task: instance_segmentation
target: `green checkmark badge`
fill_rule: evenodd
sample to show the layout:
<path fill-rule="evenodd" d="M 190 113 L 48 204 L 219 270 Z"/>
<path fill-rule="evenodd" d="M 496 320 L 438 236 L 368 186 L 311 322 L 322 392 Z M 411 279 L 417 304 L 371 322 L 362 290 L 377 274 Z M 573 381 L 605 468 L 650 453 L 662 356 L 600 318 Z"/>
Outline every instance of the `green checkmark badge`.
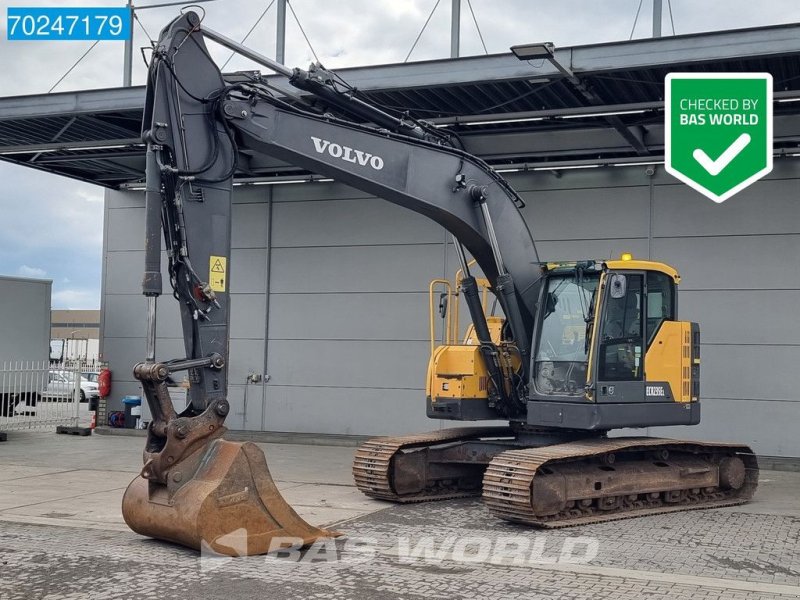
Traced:
<path fill-rule="evenodd" d="M 665 79 L 665 169 L 672 175 L 716 202 L 722 202 L 772 171 L 772 76 L 767 73 L 670 73 Z"/>

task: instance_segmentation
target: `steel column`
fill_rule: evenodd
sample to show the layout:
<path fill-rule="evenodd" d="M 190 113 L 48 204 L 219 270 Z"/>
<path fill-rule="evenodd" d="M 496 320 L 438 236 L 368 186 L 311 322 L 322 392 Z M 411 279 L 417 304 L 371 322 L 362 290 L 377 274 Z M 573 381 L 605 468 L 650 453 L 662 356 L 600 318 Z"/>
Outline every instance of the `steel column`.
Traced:
<path fill-rule="evenodd" d="M 281 64 L 285 64 L 285 42 L 286 20 L 286 0 L 277 0 L 277 20 L 276 43 L 276 61 Z"/>
<path fill-rule="evenodd" d="M 451 23 L 451 49 L 450 58 L 458 58 L 460 54 L 460 24 L 461 0 L 452 0 Z"/>
<path fill-rule="evenodd" d="M 129 28 L 129 34 L 124 43 L 124 59 L 123 82 L 123 87 L 131 87 L 132 83 L 132 64 L 133 44 L 134 26 L 133 28 L 134 15 L 133 0 L 127 0 L 126 8 L 128 8 L 130 25 Z"/>
<path fill-rule="evenodd" d="M 662 36 L 662 14 L 663 10 L 662 5 L 662 0 L 653 0 L 652 30 L 652 37 L 657 38 Z"/>

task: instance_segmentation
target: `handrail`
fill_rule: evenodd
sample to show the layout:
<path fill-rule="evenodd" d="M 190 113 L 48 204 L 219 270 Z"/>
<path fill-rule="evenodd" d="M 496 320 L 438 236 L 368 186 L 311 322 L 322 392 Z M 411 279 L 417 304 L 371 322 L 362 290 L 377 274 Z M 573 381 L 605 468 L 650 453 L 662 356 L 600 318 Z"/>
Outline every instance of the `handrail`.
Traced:
<path fill-rule="evenodd" d="M 450 281 L 446 279 L 435 279 L 430 282 L 429 289 L 429 326 L 430 336 L 431 356 L 434 352 L 436 343 L 435 334 L 434 299 L 435 285 L 441 285 L 446 288 L 447 305 L 449 308 L 453 296 L 452 285 Z M 445 329 L 443 337 L 444 343 L 448 345 L 453 342 L 452 323 L 452 312 L 448 311 L 444 325 Z"/>
<path fill-rule="evenodd" d="M 440 285 L 446 287 L 446 294 L 448 310 L 448 315 L 445 319 L 445 329 L 443 333 L 443 343 L 448 345 L 458 343 L 460 339 L 460 310 L 459 293 L 461 282 L 465 276 L 460 268 L 455 273 L 455 286 L 449 279 L 433 279 L 429 286 L 429 330 L 431 351 L 432 355 L 436 346 L 435 330 L 434 301 L 435 286 Z M 485 315 L 488 305 L 488 295 L 491 288 L 490 282 L 485 278 L 476 278 L 476 282 L 481 290 L 481 304 Z M 468 267 L 473 266 L 477 262 L 473 259 L 468 262 Z"/>

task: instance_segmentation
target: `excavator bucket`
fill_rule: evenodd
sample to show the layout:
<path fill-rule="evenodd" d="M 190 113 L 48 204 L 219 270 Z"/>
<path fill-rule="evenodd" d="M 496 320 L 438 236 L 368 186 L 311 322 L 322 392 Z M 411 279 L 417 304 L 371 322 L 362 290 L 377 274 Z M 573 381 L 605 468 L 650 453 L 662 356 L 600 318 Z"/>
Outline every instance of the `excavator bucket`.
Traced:
<path fill-rule="evenodd" d="M 148 474 L 148 463 L 143 471 L 128 487 L 124 495 L 122 507 L 125 521 L 132 530 L 142 535 L 169 541 L 200 550 L 231 556 L 242 556 L 262 554 L 290 545 L 294 547 L 310 545 L 317 539 L 336 537 L 339 533 L 315 527 L 303 520 L 284 500 L 270 474 L 264 453 L 252 442 L 240 443 L 215 438 L 171 468 L 166 484 L 156 483 L 144 476 Z"/>

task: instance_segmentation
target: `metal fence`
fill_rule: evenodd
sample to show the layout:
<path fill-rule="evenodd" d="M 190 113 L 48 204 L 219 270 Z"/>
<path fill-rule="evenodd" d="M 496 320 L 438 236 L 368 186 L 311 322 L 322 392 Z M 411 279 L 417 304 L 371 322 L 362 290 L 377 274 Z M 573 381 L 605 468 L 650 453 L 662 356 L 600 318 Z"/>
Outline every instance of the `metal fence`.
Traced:
<path fill-rule="evenodd" d="M 77 426 L 81 413 L 81 400 L 88 401 L 85 390 L 81 390 L 81 373 L 86 370 L 83 363 L 75 361 L 51 364 L 47 361 L 14 361 L 0 363 L 0 422 L 0 431 L 31 429 L 41 430 L 54 429 L 57 425 Z"/>

